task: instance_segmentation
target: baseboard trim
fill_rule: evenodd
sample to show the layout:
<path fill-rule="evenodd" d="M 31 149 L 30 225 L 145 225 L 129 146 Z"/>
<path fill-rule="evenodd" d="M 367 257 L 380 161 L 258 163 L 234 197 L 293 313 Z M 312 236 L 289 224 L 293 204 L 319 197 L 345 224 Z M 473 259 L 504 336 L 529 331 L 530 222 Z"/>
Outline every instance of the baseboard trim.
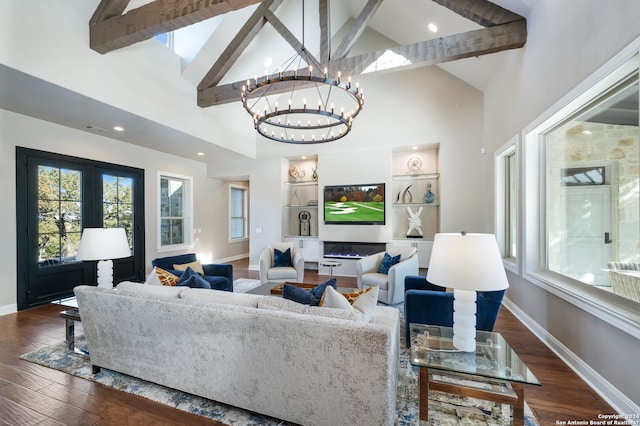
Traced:
<path fill-rule="evenodd" d="M 0 306 L 0 316 L 2 316 L 13 313 L 17 312 L 17 304 L 10 304 L 8 305 Z"/>
<path fill-rule="evenodd" d="M 552 351 L 564 362 L 613 408 L 619 414 L 640 412 L 640 406 L 636 404 L 581 359 L 562 343 L 536 322 L 506 297 L 503 300 L 503 305 Z"/>
<path fill-rule="evenodd" d="M 225 258 L 220 259 L 216 259 L 213 263 L 217 263 L 217 264 L 229 262 L 242 259 L 247 258 L 249 257 L 249 253 L 245 253 L 243 254 L 237 255 Z"/>

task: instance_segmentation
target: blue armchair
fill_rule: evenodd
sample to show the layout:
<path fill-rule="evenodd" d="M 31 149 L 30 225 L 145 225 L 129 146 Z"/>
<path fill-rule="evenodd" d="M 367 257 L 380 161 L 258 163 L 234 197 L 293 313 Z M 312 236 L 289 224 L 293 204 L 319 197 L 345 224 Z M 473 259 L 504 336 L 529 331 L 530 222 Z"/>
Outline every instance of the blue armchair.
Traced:
<path fill-rule="evenodd" d="M 212 289 L 233 292 L 233 270 L 232 265 L 226 264 L 202 264 L 204 274 L 203 278 L 210 283 Z M 181 276 L 183 271 L 173 269 L 175 265 L 181 265 L 197 261 L 196 255 L 192 253 L 153 259 L 151 264 L 167 271 L 177 276 Z"/>
<path fill-rule="evenodd" d="M 453 293 L 448 293 L 445 288 L 429 283 L 424 276 L 406 276 L 405 281 L 405 338 L 406 346 L 410 348 L 410 338 L 409 323 L 417 323 L 453 327 Z M 476 329 L 486 331 L 492 331 L 497 318 L 505 290 L 498 291 L 477 292 Z"/>

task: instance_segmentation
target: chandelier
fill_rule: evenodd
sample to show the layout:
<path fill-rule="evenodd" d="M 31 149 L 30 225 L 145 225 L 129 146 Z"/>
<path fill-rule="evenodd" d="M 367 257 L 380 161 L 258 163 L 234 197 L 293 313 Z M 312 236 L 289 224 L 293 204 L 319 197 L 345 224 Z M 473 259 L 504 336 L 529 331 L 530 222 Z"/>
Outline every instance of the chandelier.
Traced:
<path fill-rule="evenodd" d="M 364 94 L 358 83 L 352 84 L 350 76 L 343 82 L 340 70 L 330 70 L 319 63 L 304 47 L 304 0 L 303 2 L 303 36 L 301 49 L 285 62 L 277 71 L 247 80 L 241 91 L 241 100 L 244 108 L 253 118 L 254 127 L 259 134 L 274 141 L 296 144 L 312 144 L 334 141 L 343 137 L 351 131 L 354 118 L 358 115 L 364 104 Z M 284 105 L 278 103 L 284 99 Z"/>

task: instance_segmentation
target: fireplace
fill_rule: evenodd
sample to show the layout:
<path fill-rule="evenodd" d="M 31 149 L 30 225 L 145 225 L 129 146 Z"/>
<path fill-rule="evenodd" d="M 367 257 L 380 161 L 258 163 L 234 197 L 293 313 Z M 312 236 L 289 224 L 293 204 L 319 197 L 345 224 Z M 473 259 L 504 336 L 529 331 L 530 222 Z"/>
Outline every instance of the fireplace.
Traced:
<path fill-rule="evenodd" d="M 327 258 L 350 259 L 359 259 L 376 253 L 385 251 L 386 247 L 385 243 L 352 242 L 332 242 L 324 241 L 324 257 Z"/>

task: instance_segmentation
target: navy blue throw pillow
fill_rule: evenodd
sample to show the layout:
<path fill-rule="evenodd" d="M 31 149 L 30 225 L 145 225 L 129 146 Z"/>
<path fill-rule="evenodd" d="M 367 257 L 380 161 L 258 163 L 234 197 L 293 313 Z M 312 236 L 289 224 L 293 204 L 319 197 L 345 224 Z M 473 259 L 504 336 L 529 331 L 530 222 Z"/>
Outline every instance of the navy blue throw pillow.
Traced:
<path fill-rule="evenodd" d="M 279 250 L 274 248 L 274 267 L 292 267 L 291 258 L 291 249 L 289 248 L 283 252 Z"/>
<path fill-rule="evenodd" d="M 388 274 L 390 268 L 394 265 L 400 262 L 400 259 L 401 255 L 399 255 L 392 257 L 387 253 L 385 251 L 385 254 L 382 262 L 378 270 L 378 273 L 384 274 Z"/>
<path fill-rule="evenodd" d="M 332 286 L 335 290 L 336 286 L 336 278 L 332 278 L 313 288 L 308 290 L 289 284 L 284 284 L 283 289 L 283 298 L 288 299 L 303 304 L 314 306 L 318 306 L 327 286 Z"/>
<path fill-rule="evenodd" d="M 211 289 L 211 285 L 206 280 L 190 267 L 187 267 L 180 277 L 177 283 L 177 286 L 185 286 L 193 288 L 200 288 Z"/>

